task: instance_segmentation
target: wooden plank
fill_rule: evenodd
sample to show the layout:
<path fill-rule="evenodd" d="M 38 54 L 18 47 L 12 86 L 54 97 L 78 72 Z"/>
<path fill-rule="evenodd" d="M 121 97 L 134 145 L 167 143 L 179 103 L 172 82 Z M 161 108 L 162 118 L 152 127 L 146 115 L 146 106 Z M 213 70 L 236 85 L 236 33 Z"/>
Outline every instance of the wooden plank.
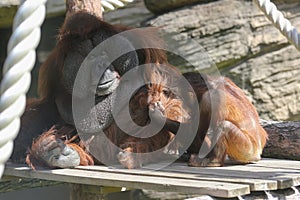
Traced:
<path fill-rule="evenodd" d="M 240 179 L 257 179 L 257 178 L 265 180 L 276 180 L 278 189 L 282 189 L 289 188 L 293 186 L 300 186 L 300 172 L 297 168 L 300 162 L 298 161 L 293 161 L 289 163 L 295 164 L 293 168 L 281 160 L 277 163 L 275 159 L 273 159 L 271 167 L 265 163 L 271 163 L 263 160 L 255 164 L 241 165 L 228 166 L 224 167 L 206 168 L 201 168 L 201 170 L 198 168 L 193 168 L 189 169 L 179 164 L 170 166 L 167 171 L 181 171 L 181 172 L 185 171 L 188 173 L 194 173 L 210 175 L 227 176 L 230 174 L 230 177 Z"/>
<path fill-rule="evenodd" d="M 232 165 L 223 167 L 219 167 L 193 168 L 189 168 L 181 163 L 174 163 L 169 167 L 164 169 L 164 171 L 174 171 L 178 172 L 194 173 L 198 174 L 202 176 L 206 175 L 210 177 L 215 176 L 225 177 L 229 177 L 239 181 L 241 179 L 243 183 L 249 181 L 251 189 L 255 190 L 251 184 L 252 179 L 256 180 L 261 179 L 267 181 L 277 181 L 277 189 L 282 189 L 289 188 L 293 186 L 299 186 L 300 173 L 299 169 L 300 161 L 296 161 L 273 159 L 265 159 L 265 158 L 258 162 L 259 163 L 244 165 Z M 270 188 L 275 186 L 270 183 Z"/>
<path fill-rule="evenodd" d="M 212 192 L 215 185 L 223 183 L 223 187 L 227 187 L 228 197 L 229 191 L 233 191 L 237 188 L 232 189 L 224 185 L 231 183 L 243 186 L 248 185 L 251 191 L 274 190 L 287 188 L 300 185 L 300 169 L 299 171 L 300 161 L 290 161 L 274 159 L 264 159 L 256 164 L 240 165 L 232 165 L 223 167 L 205 168 L 199 168 L 187 167 L 186 163 L 174 163 L 166 168 L 166 163 L 159 163 L 145 166 L 143 169 L 134 169 L 130 170 L 122 168 L 120 165 L 111 167 L 101 166 L 94 166 L 78 167 L 77 171 L 83 171 L 82 177 L 86 173 L 112 174 L 115 176 L 125 176 L 124 179 L 117 180 L 114 184 L 110 184 L 109 186 L 113 186 L 122 187 L 121 183 L 124 183 L 126 187 L 141 188 L 168 191 L 180 191 L 186 193 L 194 193 L 201 194 L 208 191 Z M 137 178 L 135 179 L 146 180 L 145 183 L 138 182 L 138 186 L 131 182 L 127 183 L 125 181 L 125 177 L 130 180 L 132 176 Z M 65 182 L 74 182 L 74 178 L 72 178 L 72 174 L 68 174 L 68 179 L 73 180 Z M 172 184 L 168 186 L 163 186 L 167 180 L 172 182 Z M 226 189 L 223 188 L 222 195 L 226 194 Z M 153 181 L 163 179 L 165 182 L 159 182 Z M 37 178 L 45 179 L 44 174 Z M 86 182 L 78 181 L 79 184 L 87 184 Z M 56 181 L 64 181 L 64 179 L 57 178 Z M 213 196 L 220 195 L 220 191 L 218 194 L 209 194 Z M 172 185 L 175 180 L 178 184 Z M 201 184 L 196 187 L 196 182 Z M 191 182 L 191 188 L 187 189 L 189 184 L 189 188 Z M 11 172 L 15 175 L 18 176 L 15 172 Z M 182 180 L 184 184 L 179 184 Z M 57 176 L 62 176 L 62 174 L 58 174 Z M 54 180 L 47 178 L 48 174 L 46 180 Z M 55 174 L 58 170 L 54 170 Z M 77 173 L 81 174 L 81 172 L 75 172 Z M 155 169 L 161 169 L 158 171 Z M 202 190 L 196 190 L 200 188 Z"/>
<path fill-rule="evenodd" d="M 188 171 L 189 167 L 186 166 L 187 171 L 177 170 L 173 170 L 168 167 L 165 168 L 160 171 L 150 170 L 146 168 L 140 169 L 130 169 L 132 170 L 123 169 L 119 166 L 115 166 L 114 168 L 110 167 L 102 166 L 81 166 L 76 168 L 79 169 L 92 171 L 114 172 L 137 175 L 135 174 L 154 176 L 152 175 L 163 177 L 174 177 L 183 179 L 196 180 L 213 181 L 233 183 L 249 185 L 251 191 L 277 190 L 277 180 L 267 180 L 256 178 L 241 178 L 233 177 L 229 174 L 223 175 L 215 175 L 213 172 L 209 174 L 201 173 L 202 168 L 197 168 L 198 173 L 189 173 Z"/>
<path fill-rule="evenodd" d="M 114 172 L 100 172 L 83 170 L 73 169 L 42 170 L 33 171 L 26 167 L 18 167 L 11 165 L 7 165 L 4 174 L 14 176 L 29 178 L 35 178 L 58 181 L 73 183 L 92 185 L 101 185 L 117 187 L 125 187 L 149 189 L 153 190 L 195 194 L 204 194 L 219 197 L 230 198 L 239 196 L 249 194 L 250 190 L 248 185 L 228 183 L 212 181 L 191 180 L 185 179 L 173 178 L 154 176 L 149 176 L 125 174 Z"/>
<path fill-rule="evenodd" d="M 233 165 L 222 167 L 213 167 L 197 168 L 189 167 L 184 163 L 174 163 L 168 167 L 162 168 L 167 165 L 165 163 L 149 165 L 144 167 L 144 170 L 147 169 L 160 169 L 164 172 L 162 172 L 161 176 L 176 176 L 180 178 L 194 179 L 201 180 L 211 180 L 216 181 L 246 184 L 250 186 L 251 191 L 272 190 L 289 188 L 293 186 L 300 186 L 300 161 L 296 161 L 275 159 L 267 159 L 265 158 L 260 161 L 256 163 L 252 164 L 244 165 Z M 124 168 L 123 173 L 134 173 L 134 171 L 127 172 Z M 137 171 L 136 173 L 147 173 L 147 171 Z M 165 172 L 173 172 L 178 174 L 165 174 Z M 118 165 L 114 167 L 119 168 Z M 103 171 L 106 168 L 102 168 Z"/>
<path fill-rule="evenodd" d="M 277 181 L 277 185 L 278 189 L 284 189 L 289 188 L 293 186 L 299 186 L 300 184 L 300 175 L 298 174 L 289 174 L 285 175 L 282 175 L 274 177 L 275 178 L 269 178 Z"/>
<path fill-rule="evenodd" d="M 300 171 L 296 169 L 293 168 L 295 167 L 281 166 L 279 161 L 277 164 L 276 162 L 271 166 L 273 167 L 262 164 L 258 164 L 261 162 L 258 162 L 258 163 L 245 166 L 240 170 L 248 172 L 246 173 L 250 173 L 247 171 L 251 170 L 250 174 L 254 174 L 256 173 L 266 180 L 276 180 L 278 189 L 284 189 L 289 188 L 293 186 L 299 186 L 300 184 Z"/>
<path fill-rule="evenodd" d="M 254 164 L 251 165 L 256 166 L 262 166 L 272 168 L 279 169 L 277 168 L 284 169 L 291 169 L 300 170 L 300 161 L 290 160 L 273 159 L 269 158 L 265 158 L 260 161 Z"/>
<path fill-rule="evenodd" d="M 290 172 L 287 173 L 283 171 L 281 172 L 283 173 L 277 172 L 275 176 L 270 178 L 271 179 L 277 180 L 278 184 L 278 189 L 283 189 L 288 188 L 292 186 L 299 186 L 300 184 L 300 161 L 288 160 L 273 159 L 267 158 L 263 158 L 260 162 L 253 164 L 252 165 L 252 166 L 261 167 L 265 167 L 271 169 L 270 171 L 286 170 Z"/>

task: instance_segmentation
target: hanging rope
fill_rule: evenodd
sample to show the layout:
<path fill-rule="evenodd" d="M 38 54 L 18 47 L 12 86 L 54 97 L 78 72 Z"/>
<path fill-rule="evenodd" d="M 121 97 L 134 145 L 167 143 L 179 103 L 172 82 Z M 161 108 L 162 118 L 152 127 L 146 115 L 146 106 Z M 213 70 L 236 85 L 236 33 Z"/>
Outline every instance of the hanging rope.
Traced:
<path fill-rule="evenodd" d="M 19 132 L 20 124 L 20 117 L 24 112 L 26 101 L 26 94 L 30 86 L 31 79 L 31 75 L 30 73 L 35 63 L 36 55 L 35 50 L 39 43 L 40 39 L 40 27 L 44 20 L 46 11 L 45 4 L 47 0 L 28 0 L 22 3 L 15 16 L 13 24 L 13 33 L 9 41 L 7 50 L 8 54 L 3 67 L 3 78 L 1 82 L 0 95 L 0 155 L 0 179 L 3 173 L 5 163 L 9 158 L 13 149 L 13 141 Z M 102 8 L 104 11 L 113 10 L 117 7 L 123 7 L 127 3 L 134 1 L 132 0 L 102 0 Z"/>
<path fill-rule="evenodd" d="M 128 3 L 135 1 L 133 0 L 103 0 L 101 1 L 102 11 L 106 12 L 105 11 L 115 10 L 117 8 L 123 7 Z"/>
<path fill-rule="evenodd" d="M 47 0 L 26 0 L 24 3 L 23 0 L 15 16 L 13 24 L 13 33 L 8 43 L 7 54 L 8 54 L 3 67 L 3 78 L 1 82 L 0 95 L 1 95 L 0 100 L 0 179 L 3 173 L 5 163 L 9 158 L 13 149 L 13 141 L 19 132 L 20 124 L 20 117 L 24 112 L 26 101 L 26 94 L 30 86 L 31 78 L 31 71 L 35 63 L 36 55 L 35 50 L 39 43 L 41 34 L 40 27 L 45 18 L 46 11 L 45 4 Z M 119 7 L 124 7 L 126 3 L 132 2 L 134 0 L 102 0 L 102 7 L 103 11 L 113 10 Z"/>
<path fill-rule="evenodd" d="M 282 12 L 278 11 L 275 5 L 269 0 L 254 0 L 254 1 L 258 6 L 275 26 L 275 27 L 281 31 L 281 32 L 289 41 L 291 43 L 299 50 L 300 50 L 300 36 L 297 30 L 294 26 L 292 26 L 291 22 L 283 16 Z"/>
<path fill-rule="evenodd" d="M 8 54 L 3 67 L 3 78 L 1 82 L 0 96 L 0 179 L 3 173 L 5 163 L 11 155 L 13 148 L 13 139 L 17 136 L 20 126 L 20 117 L 24 112 L 26 101 L 26 93 L 30 87 L 31 77 L 30 73 L 35 63 L 36 55 L 35 50 L 39 43 L 40 39 L 40 27 L 44 20 L 46 11 L 45 6 L 46 0 L 26 0 L 19 8 L 15 16 L 13 24 L 13 33 L 8 42 L 7 54 Z"/>

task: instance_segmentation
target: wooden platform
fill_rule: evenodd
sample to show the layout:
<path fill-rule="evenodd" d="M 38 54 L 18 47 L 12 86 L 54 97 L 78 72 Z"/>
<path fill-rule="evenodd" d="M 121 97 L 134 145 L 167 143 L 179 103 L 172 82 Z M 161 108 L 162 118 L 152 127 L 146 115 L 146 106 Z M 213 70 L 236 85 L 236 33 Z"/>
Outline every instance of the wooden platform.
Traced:
<path fill-rule="evenodd" d="M 241 196 L 249 194 L 254 191 L 263 191 L 283 189 L 300 185 L 300 161 L 295 161 L 272 159 L 264 159 L 255 164 L 241 165 L 231 165 L 223 167 L 207 168 L 195 168 L 189 167 L 184 163 L 175 163 L 165 168 L 158 170 L 152 170 L 158 168 L 159 164 L 146 166 L 142 169 L 135 169 L 133 170 L 123 169 L 119 166 L 110 167 L 102 166 L 98 166 L 78 167 L 74 169 L 38 170 L 34 171 L 23 165 L 7 164 L 4 174 L 7 175 L 28 178 L 34 178 L 80 184 L 103 186 L 123 187 L 147 189 L 162 191 L 173 191 L 183 193 L 205 195 L 228 198 Z"/>

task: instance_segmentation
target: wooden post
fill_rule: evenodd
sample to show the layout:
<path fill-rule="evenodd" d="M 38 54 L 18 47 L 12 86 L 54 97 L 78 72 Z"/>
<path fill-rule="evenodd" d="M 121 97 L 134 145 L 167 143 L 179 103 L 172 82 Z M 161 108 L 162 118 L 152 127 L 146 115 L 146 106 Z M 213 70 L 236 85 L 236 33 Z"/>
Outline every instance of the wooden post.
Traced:
<path fill-rule="evenodd" d="M 70 200 L 104 200 L 104 195 L 102 192 L 102 186 L 90 186 L 86 185 L 78 184 L 71 184 L 70 189 Z M 95 189 L 96 187 L 98 192 L 95 192 L 96 191 Z M 93 190 L 89 189 L 91 187 L 93 188 Z M 90 192 L 93 191 L 95 191 L 94 192 Z"/>
<path fill-rule="evenodd" d="M 80 11 L 84 11 L 94 16 L 102 18 L 101 1 L 102 0 L 67 0 L 66 3 L 66 18 L 75 13 Z"/>
<path fill-rule="evenodd" d="M 121 194 L 123 196 L 125 195 L 120 193 L 122 192 L 122 188 L 118 187 L 110 187 L 91 185 L 75 184 L 71 184 L 70 187 L 70 200 L 104 200 L 106 195 L 113 194 Z"/>

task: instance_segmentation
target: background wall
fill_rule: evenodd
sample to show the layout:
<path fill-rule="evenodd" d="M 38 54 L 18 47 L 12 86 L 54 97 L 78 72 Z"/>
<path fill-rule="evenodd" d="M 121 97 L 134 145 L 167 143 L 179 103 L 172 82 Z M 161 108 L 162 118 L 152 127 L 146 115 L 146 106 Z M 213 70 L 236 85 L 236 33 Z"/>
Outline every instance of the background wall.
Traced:
<path fill-rule="evenodd" d="M 172 44 L 177 48 L 184 48 L 188 50 L 191 58 L 197 61 L 197 53 L 199 49 L 191 47 L 185 42 L 191 38 L 198 42 L 208 53 L 218 67 L 222 74 L 229 77 L 245 91 L 260 113 L 261 118 L 275 120 L 300 120 L 300 54 L 268 20 L 252 1 L 238 0 L 222 0 L 188 6 L 159 15 L 150 20 L 146 20 L 146 24 L 151 24 L 157 26 L 162 26 L 166 32 L 174 34 L 173 38 L 178 42 Z M 300 3 L 296 1 L 275 1 L 279 9 L 291 20 L 292 24 L 300 30 Z M 185 71 L 190 69 L 183 63 L 178 63 L 179 66 L 185 66 Z M 199 66 L 203 60 L 198 59 Z"/>
<path fill-rule="evenodd" d="M 125 8 L 104 14 L 104 20 L 116 24 L 122 24 L 135 27 L 152 26 L 159 26 L 177 42 L 172 42 L 172 48 L 187 50 L 189 57 L 196 61 L 197 65 L 203 65 L 204 60 L 198 56 L 200 51 L 206 51 L 222 74 L 232 79 L 237 85 L 243 89 L 259 111 L 261 118 L 271 120 L 300 120 L 300 54 L 268 20 L 252 1 L 239 0 L 206 1 L 196 0 L 203 3 L 196 3 L 179 8 L 157 15 L 150 12 L 145 6 L 143 0 L 137 0 Z M 38 61 L 33 72 L 33 83 L 28 96 L 35 96 L 37 86 L 36 81 L 38 68 L 55 44 L 55 36 L 64 18 L 63 12 L 64 4 L 62 0 L 55 0 L 48 8 L 49 15 L 42 28 L 42 39 L 38 49 Z M 300 1 L 292 1 L 274 0 L 278 7 L 300 31 Z M 10 33 L 10 28 L 0 27 L 1 40 L 0 59 L 1 66 L 5 57 L 6 43 Z M 170 61 L 184 71 L 192 70 L 189 64 L 170 55 Z M 188 39 L 192 39 L 201 45 L 204 49 L 199 49 L 189 46 Z M 163 6 L 160 1 L 152 0 L 144 0 L 156 2 L 158 6 Z M 52 17 L 55 12 L 57 17 Z"/>

